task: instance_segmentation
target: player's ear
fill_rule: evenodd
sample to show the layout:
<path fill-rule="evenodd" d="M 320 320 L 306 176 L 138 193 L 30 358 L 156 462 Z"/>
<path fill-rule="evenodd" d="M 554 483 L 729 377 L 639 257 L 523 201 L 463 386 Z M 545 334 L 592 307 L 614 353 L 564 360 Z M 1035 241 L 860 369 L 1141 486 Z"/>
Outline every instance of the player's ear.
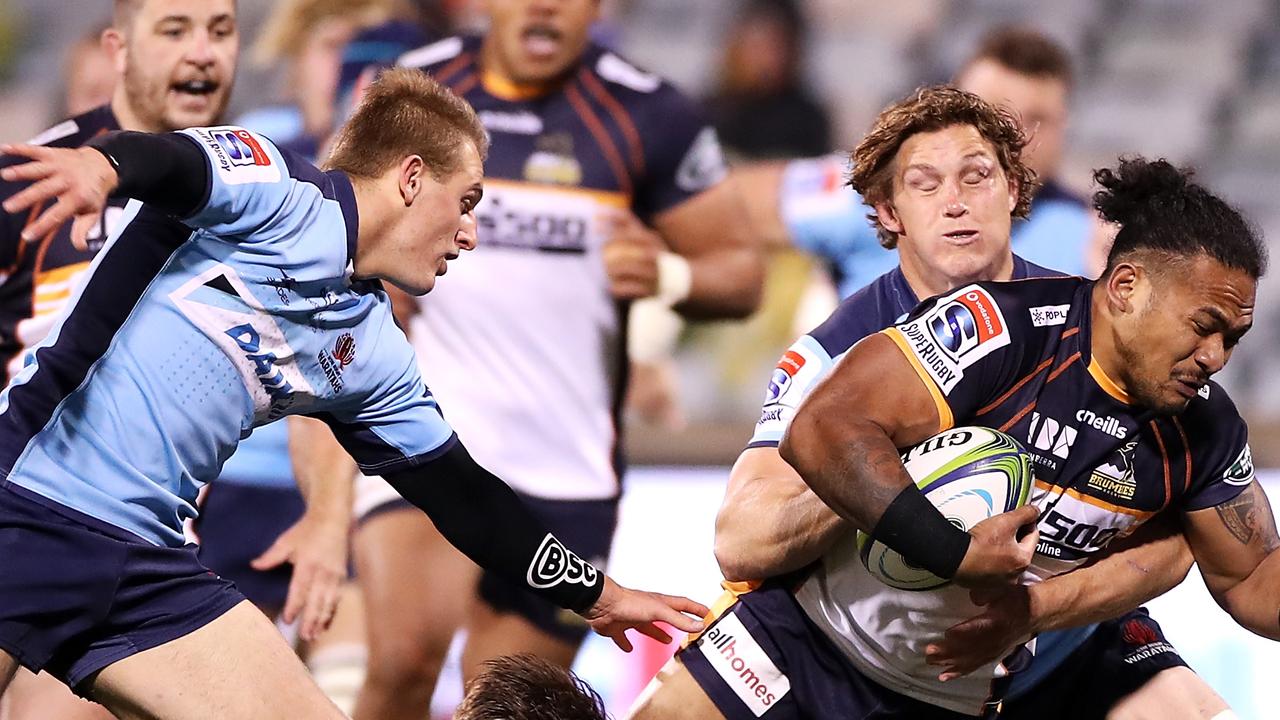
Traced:
<path fill-rule="evenodd" d="M 1115 313 L 1132 313 L 1137 307 L 1146 289 L 1147 274 L 1144 268 L 1132 262 L 1125 261 L 1117 264 L 1106 278 L 1107 298 L 1110 309 Z"/>
<path fill-rule="evenodd" d="M 419 155 L 414 154 L 405 157 L 398 166 L 398 182 L 400 194 L 406 206 L 412 205 L 422 191 L 425 178 L 425 164 Z"/>
<path fill-rule="evenodd" d="M 887 230 L 900 235 L 904 233 L 903 227 L 892 204 L 888 202 L 880 202 L 873 205 L 880 224 Z"/>
<path fill-rule="evenodd" d="M 1011 178 L 1008 180 L 1009 192 L 1009 212 L 1012 213 L 1017 206 L 1020 198 L 1018 183 Z"/>
<path fill-rule="evenodd" d="M 123 33 L 114 27 L 109 27 L 102 32 L 100 39 L 100 45 L 111 58 L 118 74 L 122 76 L 125 71 L 127 62 L 126 41 Z"/>

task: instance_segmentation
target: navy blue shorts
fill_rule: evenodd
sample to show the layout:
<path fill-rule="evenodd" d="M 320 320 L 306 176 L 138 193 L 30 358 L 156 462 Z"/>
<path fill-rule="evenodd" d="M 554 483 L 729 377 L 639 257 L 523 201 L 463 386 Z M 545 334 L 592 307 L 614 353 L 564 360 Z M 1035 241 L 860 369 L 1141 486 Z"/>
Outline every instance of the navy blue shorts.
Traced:
<path fill-rule="evenodd" d="M 209 623 L 245 599 L 234 586 L 199 564 L 194 546 L 177 548 L 154 546 L 119 528 L 103 523 L 13 485 L 0 483 L 0 558 L 4 558 L 0 579 L 0 647 L 32 672 L 47 671 L 85 696 L 94 673 L 124 658 L 180 638 Z"/>
<path fill-rule="evenodd" d="M 305 511 L 305 502 L 296 488 L 275 488 L 236 482 L 232 479 L 220 478 L 208 486 L 195 527 L 200 544 L 198 557 L 203 565 L 236 584 L 244 596 L 269 615 L 278 614 L 284 607 L 292 574 L 292 565 L 286 563 L 265 572 L 252 569 L 249 563 L 268 549 L 280 535 L 300 519 Z"/>
<path fill-rule="evenodd" d="M 610 552 L 618 514 L 618 499 L 580 501 L 550 500 L 521 495 L 521 499 L 537 518 L 568 547 L 598 567 L 603 568 Z M 479 584 L 478 593 L 481 599 L 497 612 L 515 614 L 529 621 L 541 630 L 569 644 L 578 645 L 590 629 L 585 620 L 575 613 L 561 608 L 535 594 L 523 585 L 515 585 L 490 572 L 483 572 Z"/>
<path fill-rule="evenodd" d="M 695 641 L 676 654 L 691 675 L 727 720 L 828 720 L 973 720 L 973 716 L 953 712 L 889 690 L 862 675 L 806 615 L 787 587 L 767 586 L 740 596 L 739 600 L 712 622 Z"/>
<path fill-rule="evenodd" d="M 1118 618 L 1105 622 L 1050 675 L 1027 692 L 1004 702 L 1001 720 L 1085 720 L 1091 718 L 1104 718 L 1119 701 L 1139 688 L 1161 671 L 1187 664 L 1166 640 L 1160 627 L 1143 607 Z"/>

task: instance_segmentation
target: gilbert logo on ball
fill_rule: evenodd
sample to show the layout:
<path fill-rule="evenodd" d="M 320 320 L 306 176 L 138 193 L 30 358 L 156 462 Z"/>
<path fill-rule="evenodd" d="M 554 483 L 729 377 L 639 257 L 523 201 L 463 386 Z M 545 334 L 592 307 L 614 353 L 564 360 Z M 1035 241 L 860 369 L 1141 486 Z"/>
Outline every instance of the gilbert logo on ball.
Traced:
<path fill-rule="evenodd" d="M 1026 504 L 1034 478 L 1031 456 L 1014 438 L 996 430 L 980 427 L 958 427 L 938 434 L 907 450 L 902 456 L 905 468 L 925 497 L 955 526 L 966 531 L 983 520 Z M 886 585 L 903 590 L 928 590 L 945 585 L 948 581 L 910 563 L 899 554 L 863 532 L 858 532 L 857 545 L 862 562 L 871 574 Z"/>

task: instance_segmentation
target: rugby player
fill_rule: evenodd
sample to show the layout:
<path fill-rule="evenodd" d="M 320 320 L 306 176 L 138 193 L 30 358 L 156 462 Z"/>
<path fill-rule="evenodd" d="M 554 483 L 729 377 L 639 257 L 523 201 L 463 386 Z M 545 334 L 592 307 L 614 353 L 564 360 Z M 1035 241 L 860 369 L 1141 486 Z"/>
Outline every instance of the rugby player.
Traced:
<path fill-rule="evenodd" d="M 312 640 L 334 613 L 339 582 L 346 574 L 350 489 L 320 480 L 309 485 L 306 504 L 297 487 L 289 457 L 287 428 L 280 424 L 266 427 L 245 440 L 223 466 L 220 484 L 201 500 L 204 510 L 194 528 L 203 564 L 229 579 L 268 615 L 300 620 L 300 636 Z M 227 106 L 240 53 L 235 1 L 199 2 L 192 0 L 118 0 L 110 26 L 101 39 L 121 78 L 108 104 L 59 123 L 34 141 L 54 147 L 75 147 L 104 132 L 122 129 L 157 133 L 218 122 Z M 0 251 L 14 263 L 14 270 L 0 284 L 0 347 L 4 347 L 9 372 L 16 372 L 26 360 L 26 350 L 42 340 L 88 269 L 91 259 L 120 218 L 125 198 L 117 198 L 90 234 L 87 249 L 73 247 L 69 224 L 28 242 L 19 236 L 35 213 L 16 215 L 0 210 Z M 28 184 L 2 182 L 0 198 L 8 198 Z"/>
<path fill-rule="evenodd" d="M 453 716 L 454 720 L 607 720 L 603 699 L 584 681 L 571 671 L 530 654 L 522 654 L 486 660 L 478 674 L 467 684 L 465 697 Z"/>
<path fill-rule="evenodd" d="M 480 246 L 411 321 L 409 334 L 435 393 L 478 460 L 511 483 L 550 529 L 601 562 L 608 556 L 617 515 L 622 467 L 618 415 L 627 380 L 626 311 L 630 300 L 656 296 L 688 315 L 733 318 L 752 312 L 759 298 L 763 266 L 758 251 L 741 230 L 739 205 L 728 183 L 716 136 L 695 106 L 669 84 L 589 40 L 589 30 L 599 11 L 598 0 L 507 0 L 488 4 L 491 24 L 484 37 L 448 37 L 402 55 L 399 64 L 424 69 L 474 106 L 492 139 L 484 200 L 476 206 Z M 356 499 L 360 520 L 354 538 L 358 577 L 365 595 L 370 657 L 367 677 L 354 716 L 364 720 L 420 719 L 426 712 L 454 631 L 465 626 L 464 677 L 472 677 L 484 659 L 527 651 L 569 667 L 587 630 L 580 619 L 493 575 L 483 573 L 448 545 L 430 524 L 375 478 L 360 481 Z M 403 554 L 405 545 L 425 548 L 419 558 Z"/>
<path fill-rule="evenodd" d="M 1022 159 L 1038 178 L 1032 206 L 1026 217 L 1014 220 L 1011 237 L 1013 250 L 1028 261 L 1069 274 L 1095 277 L 1103 261 L 1091 240 L 1095 221 L 1092 209 L 1059 181 L 1074 78 L 1070 54 L 1053 39 L 1035 30 L 1010 26 L 989 32 L 956 73 L 953 84 L 1011 112 L 1029 140 Z M 852 295 L 898 264 L 891 240 L 879 236 L 864 220 L 871 208 L 844 182 L 849 170 L 847 153 L 820 157 L 746 165 L 733 171 L 751 201 L 747 206 L 753 225 L 769 245 L 799 248 L 821 260 L 829 269 L 841 299 Z"/>
<path fill-rule="evenodd" d="M 1280 640 L 1280 542 L 1266 497 L 1253 475 L 1245 425 L 1222 387 L 1211 381 L 1250 326 L 1257 281 L 1266 269 L 1265 248 L 1240 214 L 1166 162 L 1133 159 L 1094 174 L 1102 188 L 1094 202 L 1104 219 L 1121 226 L 1099 282 L 1071 278 L 971 284 L 921 305 L 905 322 L 862 341 L 800 407 L 779 449 L 819 497 L 851 523 L 895 544 L 912 563 L 969 585 L 1024 577 L 1032 583 L 1076 568 L 1157 513 L 1177 513 L 1211 594 L 1244 628 Z M 1025 441 L 1038 473 L 1031 504 L 1040 511 L 1036 552 L 1010 534 L 1002 540 L 1009 555 L 993 564 L 990 539 L 956 530 L 915 491 L 897 459 L 897 447 L 906 447 L 956 423 L 993 425 Z M 822 633 L 859 663 L 861 675 L 935 706 L 972 714 L 990 695 L 998 663 L 944 684 L 931 677 L 903 638 L 888 638 L 886 619 L 904 617 L 911 605 L 920 611 L 921 631 L 935 631 L 967 603 L 963 588 L 937 593 L 876 592 L 876 621 L 856 599 L 870 588 L 848 566 L 826 573 L 828 582 L 843 574 L 840 609 L 853 631 Z M 873 186 L 875 174 L 894 172 L 894 185 L 927 189 L 929 172 L 910 167 L 888 172 L 889 157 L 860 166 L 858 183 Z M 931 321 L 970 302 L 982 318 L 978 336 L 948 334 Z M 877 221 L 889 231 L 902 227 L 893 206 L 873 190 Z M 858 655 L 868 641 L 884 650 L 873 659 Z M 1141 643 L 1153 635 L 1145 629 L 1135 633 Z M 960 229 L 965 220 L 957 215 L 950 227 Z M 967 192 L 952 202 L 971 202 Z"/>
<path fill-rule="evenodd" d="M 75 65 L 106 63 L 106 70 L 67 72 L 68 104 L 74 114 L 41 133 L 32 142 L 57 147 L 77 147 L 100 133 L 121 129 L 159 132 L 214 123 L 226 107 L 236 67 L 239 40 L 234 1 L 203 2 L 192 0 L 132 0 L 115 3 L 111 25 L 97 37 L 80 42 L 71 52 Z M 0 211 L 0 264 L 8 269 L 0 285 L 0 376 L 6 382 L 25 362 L 26 350 L 42 340 L 87 270 L 94 254 L 117 224 L 127 199 L 113 199 L 100 224 L 90 230 L 87 250 L 72 247 L 69 224 L 26 242 L 19 235 L 33 214 Z M 21 676 L 13 689 L 14 720 L 30 717 L 75 717 L 87 707 L 52 680 L 29 681 Z M 263 465 L 263 445 L 282 456 L 284 428 L 280 427 L 281 442 L 277 448 L 257 437 L 245 444 L 244 461 L 258 455 L 247 467 L 255 470 Z M 0 182 L 0 200 L 26 188 L 26 183 Z M 245 543 L 218 542 L 234 535 L 209 538 L 216 547 L 240 547 Z M 293 483 L 286 455 L 275 463 L 286 468 L 284 482 Z M 105 100 L 82 106 L 83 98 L 99 96 L 105 84 Z M 253 585 L 243 589 L 261 602 Z M 300 506 L 295 516 L 285 518 L 285 527 L 302 513 Z M 284 570 L 280 581 L 287 587 L 289 575 Z"/>
<path fill-rule="evenodd" d="M 1014 256 L 1009 249 L 1009 216 L 1023 212 L 1027 176 L 1020 158 L 1022 138 L 1002 116 L 964 92 L 930 88 L 886 110 L 854 158 L 863 163 L 874 153 L 894 152 L 896 167 L 908 167 L 918 158 L 943 169 L 939 183 L 952 183 L 943 193 L 909 193 L 900 183 L 882 191 L 902 224 L 896 238 L 902 265 L 844 302 L 826 323 L 794 344 L 773 374 L 756 434 L 735 465 L 717 522 L 716 553 L 726 577 L 732 580 L 793 575 L 817 559 L 847 527 L 779 456 L 776 448 L 803 397 L 824 378 L 856 342 L 906 315 L 922 297 L 939 293 L 979 278 L 1010 279 L 1059 275 Z M 1132 547 L 1090 567 L 1029 588 L 1030 600 L 997 603 L 1004 614 L 967 625 L 939 657 L 970 669 L 1003 656 L 1011 644 L 1036 632 L 1085 624 L 1119 615 L 1180 582 L 1190 566 L 1189 551 L 1175 529 L 1152 524 L 1127 541 Z M 1186 714 L 1191 708 L 1218 711 L 1226 706 L 1164 643 L 1161 650 L 1138 662 L 1124 663 L 1101 676 L 1110 684 L 1047 707 L 1078 708 L 1080 717 L 1104 716 L 1120 698 L 1142 685 L 1142 690 L 1124 700 L 1121 708 L 1165 711 L 1164 717 L 1200 717 Z M 1124 654 L 1123 628 L 1129 620 L 1160 631 L 1142 610 L 1095 628 L 1040 636 L 1032 669 L 1018 673 L 1012 692 L 1043 701 L 1025 717 L 1043 717 L 1047 688 L 1038 682 L 1067 661 L 1098 665 Z M 723 682 L 707 669 L 704 648 L 685 651 L 661 673 L 656 692 L 638 710 L 638 717 L 661 717 L 675 705 L 709 697 L 727 718 L 741 714 L 738 700 L 722 696 Z M 979 158 L 994 164 L 1009 182 L 1005 197 L 952 207 L 953 193 L 965 191 L 965 142 L 968 133 L 978 134 Z M 958 246 L 942 237 L 936 226 L 958 212 L 979 233 Z M 1019 717 L 1017 701 L 1008 705 L 1005 717 Z M 729 584 L 738 593 L 760 583 Z M 964 657 L 954 657 L 956 645 Z"/>
<path fill-rule="evenodd" d="M 471 107 L 420 73 L 404 70 L 384 74 L 338 136 L 326 173 L 241 127 L 198 128 L 172 134 L 110 133 L 82 148 L 0 147 L 34 161 L 0 170 L 0 178 L 33 184 L 5 202 L 11 213 L 55 199 L 23 232 L 36 238 L 76 216 L 80 230 L 112 193 L 140 199 L 126 207 L 124 224 L 95 259 L 93 269 L 55 328 L 0 397 L 6 472 L 0 487 L 0 550 L 7 559 L 0 587 L 0 690 L 19 665 L 50 672 L 124 717 L 340 718 L 267 619 L 224 580 L 204 570 L 183 543 L 181 522 L 195 514 L 194 497 L 247 430 L 287 415 L 308 415 L 326 421 L 364 472 L 379 472 L 480 565 L 541 592 L 629 651 L 627 628 L 670 641 L 655 619 L 692 632 L 702 625 L 681 613 L 706 611 L 694 601 L 623 589 L 548 533 L 504 483 L 472 461 L 420 378 L 412 349 L 393 321 L 382 279 L 416 295 L 430 291 L 453 257 L 475 245 L 474 207 L 481 193 L 484 130 Z M 288 269 L 293 282 L 279 283 L 280 269 Z"/>

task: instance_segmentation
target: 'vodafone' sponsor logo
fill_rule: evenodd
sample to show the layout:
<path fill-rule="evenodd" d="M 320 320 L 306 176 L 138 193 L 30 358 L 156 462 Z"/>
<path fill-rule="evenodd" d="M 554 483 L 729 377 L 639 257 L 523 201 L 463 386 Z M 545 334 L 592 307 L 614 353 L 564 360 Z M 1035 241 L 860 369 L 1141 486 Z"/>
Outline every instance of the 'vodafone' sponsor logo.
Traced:
<path fill-rule="evenodd" d="M 790 691 L 790 681 L 777 667 L 746 629 L 737 617 L 731 614 L 722 618 L 698 639 L 703 654 L 739 698 L 743 701 L 756 717 L 760 717 Z"/>

